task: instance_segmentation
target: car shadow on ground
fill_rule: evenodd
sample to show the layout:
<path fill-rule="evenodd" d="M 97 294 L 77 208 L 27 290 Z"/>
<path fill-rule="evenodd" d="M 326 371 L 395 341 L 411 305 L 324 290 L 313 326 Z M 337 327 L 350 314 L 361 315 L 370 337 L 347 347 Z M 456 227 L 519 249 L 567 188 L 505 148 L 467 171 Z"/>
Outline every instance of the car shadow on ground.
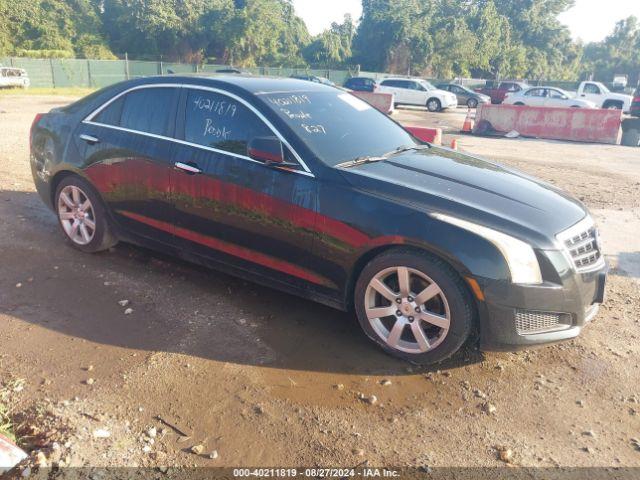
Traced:
<path fill-rule="evenodd" d="M 355 374 L 405 375 L 410 364 L 388 357 L 364 336 L 353 314 L 340 312 L 313 302 L 251 283 L 140 247 L 122 243 L 110 251 L 93 255 L 83 254 L 65 244 L 53 214 L 43 205 L 37 194 L 32 192 L 0 191 L 0 216 L 5 224 L 0 234 L 0 313 L 73 337 L 100 344 L 145 351 L 174 352 L 218 361 L 285 369 Z M 425 371 L 453 369 L 482 361 L 482 355 L 471 345 L 440 365 L 413 370 Z M 123 306 L 117 303 L 124 299 L 130 300 L 133 313 L 125 315 Z"/>

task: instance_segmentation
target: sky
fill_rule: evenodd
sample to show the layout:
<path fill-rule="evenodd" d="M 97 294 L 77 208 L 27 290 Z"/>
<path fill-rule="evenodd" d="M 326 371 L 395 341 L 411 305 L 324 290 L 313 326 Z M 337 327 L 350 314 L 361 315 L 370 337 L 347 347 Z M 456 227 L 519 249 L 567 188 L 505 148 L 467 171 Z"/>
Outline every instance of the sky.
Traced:
<path fill-rule="evenodd" d="M 569 27 L 575 39 L 579 38 L 586 42 L 601 40 L 612 31 L 616 22 L 633 14 L 640 18 L 640 0 L 575 0 L 575 6 L 560 16 L 560 20 Z M 297 12 L 305 21 L 310 32 L 314 35 L 320 33 L 334 22 L 342 22 L 344 15 L 349 12 L 357 22 L 362 12 L 361 0 L 293 0 Z"/>

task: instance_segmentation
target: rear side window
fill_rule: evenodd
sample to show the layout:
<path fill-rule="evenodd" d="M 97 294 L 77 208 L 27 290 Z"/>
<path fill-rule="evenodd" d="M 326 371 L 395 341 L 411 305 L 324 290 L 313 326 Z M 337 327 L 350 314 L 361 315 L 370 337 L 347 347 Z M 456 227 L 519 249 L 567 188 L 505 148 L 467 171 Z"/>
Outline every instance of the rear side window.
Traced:
<path fill-rule="evenodd" d="M 122 112 L 120 126 L 125 128 L 142 132 L 160 135 L 166 134 L 171 120 L 172 105 L 177 91 L 175 88 L 146 88 L 139 90 L 133 91 L 125 96 Z"/>
<path fill-rule="evenodd" d="M 247 156 L 247 143 L 254 137 L 271 136 L 275 135 L 266 124 L 252 111 L 239 102 L 230 97 L 214 92 L 190 89 L 187 96 L 187 103 L 185 111 L 185 124 L 184 139 L 189 142 L 226 151 L 240 155 Z"/>
<path fill-rule="evenodd" d="M 115 100 L 97 115 L 93 120 L 98 123 L 120 127 L 141 132 L 159 135 L 166 135 L 170 124 L 173 120 L 173 104 L 178 90 L 174 88 L 146 88 L 133 91 Z"/>

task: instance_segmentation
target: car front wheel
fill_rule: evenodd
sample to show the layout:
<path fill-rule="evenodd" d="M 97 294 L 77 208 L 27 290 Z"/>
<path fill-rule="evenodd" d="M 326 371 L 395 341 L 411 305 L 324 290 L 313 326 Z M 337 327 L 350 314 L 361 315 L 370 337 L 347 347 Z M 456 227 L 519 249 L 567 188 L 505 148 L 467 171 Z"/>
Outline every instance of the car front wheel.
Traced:
<path fill-rule="evenodd" d="M 456 353 L 469 337 L 472 328 L 474 315 L 473 301 L 465 285 L 455 271 L 443 261 L 430 255 L 412 250 L 394 249 L 375 258 L 365 267 L 357 282 L 354 297 L 356 313 L 360 324 L 368 337 L 392 355 L 413 363 L 423 365 L 441 361 Z"/>
<path fill-rule="evenodd" d="M 472 109 L 473 109 L 477 108 L 478 104 L 478 100 L 474 98 L 470 98 L 467 103 L 467 106 Z"/>
<path fill-rule="evenodd" d="M 60 227 L 71 245 L 80 250 L 91 253 L 105 250 L 115 245 L 117 241 L 111 230 L 105 209 L 102 202 L 89 183 L 77 176 L 68 176 L 61 181 L 56 190 L 55 205 Z"/>

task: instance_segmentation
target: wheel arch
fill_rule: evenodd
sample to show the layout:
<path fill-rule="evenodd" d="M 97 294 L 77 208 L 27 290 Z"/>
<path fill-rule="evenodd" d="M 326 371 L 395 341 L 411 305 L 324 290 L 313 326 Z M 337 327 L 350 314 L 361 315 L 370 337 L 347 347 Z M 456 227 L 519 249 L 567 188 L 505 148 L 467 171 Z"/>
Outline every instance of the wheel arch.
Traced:
<path fill-rule="evenodd" d="M 419 255 L 426 254 L 434 257 L 445 263 L 461 280 L 474 302 L 473 308 L 477 314 L 479 307 L 479 301 L 469 283 L 468 279 L 471 274 L 463 265 L 434 247 L 427 245 L 419 245 L 411 243 L 391 243 L 374 247 L 361 254 L 356 261 L 353 268 L 347 284 L 345 303 L 346 309 L 350 311 L 354 310 L 354 300 L 353 300 L 356 284 L 362 272 L 368 263 L 379 255 L 394 250 L 412 251 Z"/>
<path fill-rule="evenodd" d="M 624 108 L 624 101 L 621 100 L 609 99 L 603 103 L 603 109 L 606 109 L 611 107 L 615 107 L 620 109 L 621 110 L 625 109 Z"/>

